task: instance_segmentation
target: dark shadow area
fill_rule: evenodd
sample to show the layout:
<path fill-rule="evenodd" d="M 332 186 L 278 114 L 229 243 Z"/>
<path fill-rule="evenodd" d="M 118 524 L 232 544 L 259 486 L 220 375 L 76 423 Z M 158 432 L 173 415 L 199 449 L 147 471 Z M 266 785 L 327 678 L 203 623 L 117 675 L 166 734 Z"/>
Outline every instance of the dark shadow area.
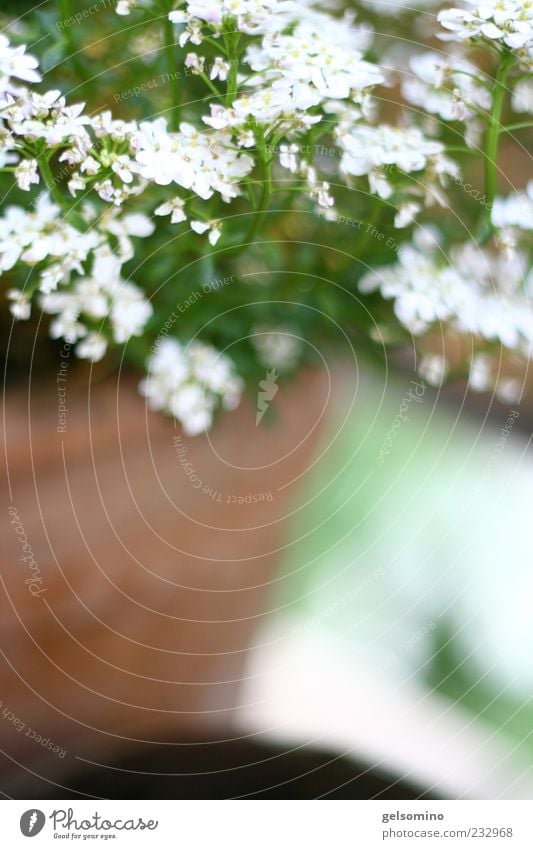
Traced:
<path fill-rule="evenodd" d="M 422 790 L 347 758 L 301 746 L 291 751 L 271 745 L 220 740 L 213 742 L 152 745 L 124 753 L 121 758 L 109 764 L 95 765 L 90 763 L 61 782 L 62 787 L 56 787 L 44 780 L 36 787 L 32 781 L 33 798 L 74 798 L 93 797 L 109 799 L 224 799 L 239 798 L 264 799 L 369 799 L 373 798 L 406 800 L 435 798 Z"/>

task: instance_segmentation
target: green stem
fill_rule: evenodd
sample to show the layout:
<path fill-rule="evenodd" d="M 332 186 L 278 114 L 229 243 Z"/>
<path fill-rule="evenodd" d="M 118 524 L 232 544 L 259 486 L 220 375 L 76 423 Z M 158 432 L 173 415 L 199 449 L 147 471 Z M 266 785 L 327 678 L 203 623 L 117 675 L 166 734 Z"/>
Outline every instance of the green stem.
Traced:
<path fill-rule="evenodd" d="M 501 132 L 504 133 L 508 132 L 512 132 L 516 130 L 524 129 L 533 128 L 533 122 L 527 121 L 528 122 L 523 122 L 505 126 L 501 128 Z"/>
<path fill-rule="evenodd" d="M 455 69 L 453 71 L 453 76 L 460 75 L 468 77 L 472 79 L 481 87 L 483 87 L 488 90 L 491 90 L 491 84 L 490 80 L 487 81 L 482 79 L 475 74 L 463 70 Z"/>
<path fill-rule="evenodd" d="M 230 66 L 227 83 L 226 98 L 226 106 L 231 107 L 238 94 L 238 69 L 239 63 L 238 48 L 240 37 L 240 32 L 236 32 L 226 35 L 227 54 Z"/>
<path fill-rule="evenodd" d="M 66 211 L 65 204 L 65 200 L 52 173 L 46 153 L 42 153 L 38 158 L 40 171 L 50 195 L 61 208 Z"/>
<path fill-rule="evenodd" d="M 445 149 L 446 153 L 457 153 L 468 154 L 478 156 L 484 156 L 483 152 L 477 149 L 473 149 L 463 146 L 457 145 L 459 146 L 446 146 Z"/>
<path fill-rule="evenodd" d="M 249 244 L 253 243 L 265 219 L 267 213 L 270 200 L 272 193 L 272 159 L 263 162 L 263 179 L 264 177 L 261 199 L 246 237 L 243 244 Z"/>
<path fill-rule="evenodd" d="M 179 129 L 181 93 L 177 56 L 177 48 L 175 42 L 173 24 L 168 18 L 168 14 L 165 14 L 164 21 L 164 41 L 165 45 L 164 50 L 167 67 L 171 85 L 171 98 L 172 104 L 169 119 L 169 125 L 172 130 Z"/>
<path fill-rule="evenodd" d="M 203 81 L 206 85 L 213 93 L 218 99 L 223 99 L 221 94 L 208 76 L 205 72 L 200 72 L 199 76 Z"/>
<path fill-rule="evenodd" d="M 258 138 L 258 151 L 261 157 L 261 161 L 263 177 L 262 186 L 262 192 L 260 201 L 253 213 L 253 219 L 245 238 L 237 244 L 233 246 L 234 250 L 232 255 L 232 259 L 239 255 L 253 243 L 264 221 L 267 214 L 270 200 L 273 193 L 272 172 L 272 157 L 265 156 L 265 141 L 263 137 L 260 141 Z"/>
<path fill-rule="evenodd" d="M 83 220 L 69 205 L 59 187 L 57 181 L 54 177 L 50 167 L 47 151 L 43 151 L 38 157 L 39 168 L 45 184 L 51 197 L 61 209 L 66 220 L 75 227 L 81 230 L 85 229 Z"/>
<path fill-rule="evenodd" d="M 485 195 L 488 209 L 490 209 L 495 198 L 497 186 L 497 162 L 499 139 L 502 129 L 501 122 L 502 110 L 506 88 L 506 81 L 510 68 L 512 57 L 508 54 L 502 57 L 496 74 L 493 97 L 487 136 L 485 164 Z"/>

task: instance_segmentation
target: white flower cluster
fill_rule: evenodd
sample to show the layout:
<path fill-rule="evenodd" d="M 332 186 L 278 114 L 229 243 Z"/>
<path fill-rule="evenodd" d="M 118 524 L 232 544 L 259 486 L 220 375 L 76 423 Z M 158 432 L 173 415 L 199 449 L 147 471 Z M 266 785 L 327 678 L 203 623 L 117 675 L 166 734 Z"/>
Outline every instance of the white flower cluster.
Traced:
<path fill-rule="evenodd" d="M 513 89 L 512 98 L 512 106 L 514 111 L 518 113 L 528 113 L 533 114 L 533 79 L 529 78 L 525 78 L 517 82 Z"/>
<path fill-rule="evenodd" d="M 395 82 L 368 55 L 380 50 L 378 35 L 335 0 L 174 0 L 167 18 L 154 0 L 118 0 L 116 13 L 144 12 L 146 34 L 135 32 L 137 48 L 153 50 L 168 64 L 168 87 L 154 94 L 154 118 L 130 120 L 67 102 L 59 90 L 37 91 L 32 85 L 41 82 L 35 58 L 0 35 L 0 168 L 31 201 L 7 207 L 0 218 L 0 273 L 31 268 L 25 287 L 7 293 L 15 318 L 29 318 L 32 298 L 52 317 L 50 333 L 75 345 L 78 356 L 98 361 L 110 343 L 123 344 L 156 326 L 161 296 L 154 295 L 154 306 L 141 287 L 130 281 L 126 265 L 134 256 L 134 241 L 154 234 L 153 216 L 161 228 L 182 226 L 176 244 L 182 252 L 175 263 L 197 270 L 196 258 L 223 266 L 251 242 L 273 208 L 273 193 L 290 191 L 317 204 L 323 219 L 337 222 L 336 197 L 348 204 L 346 189 L 367 189 L 350 193 L 350 202 L 372 207 L 399 228 L 410 226 L 423 211 L 438 204 L 443 233 L 454 231 L 445 191 L 450 183 L 466 185 L 446 150 L 464 152 L 462 141 L 486 143 L 485 175 L 486 205 L 478 204 L 479 222 L 473 225 L 485 241 L 482 251 L 470 243 L 448 250 L 435 238 L 417 238 L 399 251 L 397 264 L 365 275 L 360 287 L 394 300 L 394 310 L 401 323 L 416 335 L 442 321 L 488 345 L 495 342 L 529 357 L 533 342 L 533 325 L 527 299 L 533 284 L 526 280 L 526 238 L 532 230 L 533 187 L 496 200 L 498 138 L 525 125 L 507 123 L 507 100 L 520 112 L 533 112 L 533 87 L 523 68 L 533 61 L 533 7 L 530 0 L 464 0 L 463 7 L 444 10 L 438 16 L 451 41 L 468 42 L 449 53 L 429 51 L 402 61 L 403 109 L 384 107 L 387 116 L 399 112 L 398 127 L 379 119 L 378 105 L 396 97 L 375 98 L 374 87 Z M 242 387 L 231 360 L 204 343 L 166 339 L 155 347 L 142 388 L 151 407 L 172 412 L 190 435 L 210 426 L 216 408 L 236 406 Z M 271 325 L 269 315 L 257 319 L 255 346 L 259 360 L 281 370 L 294 367 L 301 351 L 295 336 Z M 484 43 L 486 53 L 501 59 L 498 81 L 507 83 L 492 87 L 488 63 L 468 61 L 466 49 Z M 171 270 L 173 259 L 156 234 L 144 254 L 156 257 L 154 267 Z M 429 379 L 440 380 L 447 364 L 429 355 L 421 365 Z M 176 67 L 185 68 L 191 89 L 179 97 Z M 390 12 L 393 3 L 362 0 L 376 11 Z M 481 384 L 482 360 L 472 364 L 473 383 Z M 380 252 L 380 239 L 371 242 L 370 257 Z M 132 88 L 116 98 L 122 105 Z M 208 250 L 223 238 L 222 249 Z M 231 202 L 236 214 L 223 212 Z"/>
<path fill-rule="evenodd" d="M 173 183 L 193 192 L 206 201 L 217 191 L 227 203 L 241 192 L 239 183 L 254 167 L 253 158 L 235 149 L 229 133 L 219 132 L 211 133 L 198 131 L 190 124 L 182 123 L 179 132 L 174 133 L 168 132 L 166 120 L 161 118 L 151 122 L 143 122 L 134 137 L 136 169 L 143 178 L 163 186 Z"/>
<path fill-rule="evenodd" d="M 300 356 L 302 347 L 302 339 L 293 331 L 281 327 L 273 328 L 260 324 L 253 329 L 252 341 L 262 363 L 269 368 L 284 370 L 290 370 L 296 365 Z"/>
<path fill-rule="evenodd" d="M 165 119 L 140 123 L 114 120 L 109 112 L 88 116 L 83 113 L 83 103 L 68 107 L 58 91 L 50 91 L 43 95 L 20 89 L 1 113 L 7 133 L 2 140 L 1 156 L 18 149 L 18 139 L 24 139 L 27 143 L 44 143 L 49 150 L 63 148 L 59 160 L 65 163 L 69 178 L 68 186 L 72 196 L 93 186 L 100 198 L 120 207 L 128 197 L 142 192 L 149 181 L 163 186 L 173 182 L 206 200 L 217 191 L 226 202 L 240 194 L 239 181 L 249 173 L 255 163 L 252 158 L 236 150 L 228 133 L 199 132 L 189 124 L 183 122 L 178 133 L 169 133 Z M 39 182 L 37 158 L 21 160 L 15 175 L 20 188 L 28 190 L 33 182 Z"/>
<path fill-rule="evenodd" d="M 417 236 L 412 245 L 405 245 L 399 250 L 399 263 L 371 272 L 363 277 L 359 286 L 363 292 L 380 291 L 384 298 L 394 299 L 394 312 L 401 322 L 412 334 L 420 334 L 436 323 L 446 322 L 461 332 L 489 342 L 497 342 L 528 357 L 533 353 L 533 312 L 530 301 L 533 290 L 533 274 L 529 271 L 526 258 L 516 253 L 509 257 L 478 248 L 473 242 L 455 247 L 446 260 L 434 238 Z"/>
<path fill-rule="evenodd" d="M 244 60 L 254 73 L 246 78 L 246 93 L 236 98 L 230 107 L 212 104 L 211 116 L 204 119 L 210 126 L 219 129 L 230 128 L 237 132 L 243 146 L 254 143 L 250 131 L 258 122 L 267 134 L 273 131 L 299 129 L 322 120 L 320 114 L 310 110 L 332 99 L 358 98 L 366 90 L 382 82 L 384 78 L 379 68 L 363 59 L 363 51 L 367 50 L 372 40 L 368 27 L 354 25 L 351 15 L 339 20 L 308 7 L 289 3 L 277 3 L 278 17 L 269 20 L 276 23 L 260 42 L 251 44 L 245 53 Z M 290 34 L 282 32 L 289 23 L 293 24 Z"/>
<path fill-rule="evenodd" d="M 243 387 L 241 379 L 236 375 L 231 359 L 212 347 L 199 342 L 191 342 L 186 348 L 175 340 L 166 338 L 160 341 L 148 362 L 148 374 L 140 386 L 141 393 L 147 397 L 150 409 L 167 411 L 180 421 L 186 434 L 193 436 L 205 431 L 211 426 L 215 409 L 220 406 L 229 410 L 234 409 L 239 403 Z"/>
<path fill-rule="evenodd" d="M 402 95 L 407 102 L 424 109 L 428 113 L 440 116 L 446 121 L 471 121 L 475 114 L 471 107 L 489 111 L 491 104 L 491 97 L 487 87 L 487 81 L 475 66 L 461 57 L 445 56 L 432 51 L 410 57 L 409 62 L 410 74 L 406 74 L 402 81 Z"/>
<path fill-rule="evenodd" d="M 264 34 L 280 26 L 280 22 L 284 27 L 289 23 L 297 7 L 296 3 L 291 0 L 190 0 L 177 4 L 186 8 L 171 12 L 169 16 L 171 21 L 178 24 L 184 24 L 186 29 L 181 38 L 182 45 L 190 41 L 198 44 L 200 37 L 199 28 L 204 23 L 216 28 L 220 27 L 225 19 L 232 18 L 238 31 L 251 35 Z"/>
<path fill-rule="evenodd" d="M 512 49 L 521 49 L 530 50 L 533 46 L 533 8 L 530 0 L 465 0 L 468 9 L 454 8 L 446 9 L 439 12 L 438 19 L 442 26 L 449 30 L 449 35 L 441 35 L 443 39 L 462 41 L 477 37 L 481 37 L 498 42 Z"/>
<path fill-rule="evenodd" d="M 26 53 L 26 48 L 24 45 L 17 47 L 11 47 L 8 37 L 0 33 L 0 97 L 5 103 L 5 95 L 17 90 L 16 85 L 12 82 L 11 78 L 22 80 L 29 82 L 40 82 L 41 78 L 40 74 L 36 70 L 38 66 L 38 60 L 31 55 Z"/>
<path fill-rule="evenodd" d="M 505 197 L 499 197 L 495 199 L 492 209 L 491 218 L 494 226 L 505 231 L 510 230 L 514 230 L 533 231 L 533 179 L 528 184 L 526 190 L 522 192 L 513 193 Z"/>
<path fill-rule="evenodd" d="M 49 329 L 53 338 L 63 337 L 72 344 L 83 338 L 75 350 L 80 357 L 97 360 L 104 355 L 107 345 L 105 335 L 90 333 L 90 324 L 109 318 L 114 342 L 124 343 L 133 335 L 139 335 L 152 313 L 152 308 L 139 289 L 121 279 L 121 267 L 134 253 L 131 236 L 148 236 L 153 230 L 153 225 L 144 215 L 134 214 L 118 217 L 114 209 L 97 220 L 89 206 L 84 209 L 84 219 L 87 225 L 87 232 L 81 232 L 61 218 L 59 207 L 52 203 L 45 191 L 38 198 L 34 210 L 29 212 L 21 207 L 9 206 L 0 222 L 0 269 L 9 270 L 18 260 L 31 267 L 48 261 L 38 276 L 37 290 L 42 294 L 40 305 L 44 312 L 57 316 Z M 13 315 L 19 319 L 29 319 L 31 291 L 12 290 L 8 294 Z M 119 247 L 113 251 L 108 243 L 112 236 Z M 80 275 L 71 286 L 71 277 L 74 272 Z M 85 275 L 87 267 L 91 267 L 90 277 Z"/>
<path fill-rule="evenodd" d="M 402 171 L 409 173 L 421 171 L 432 165 L 439 173 L 453 173 L 455 167 L 444 156 L 444 147 L 440 142 L 425 138 L 418 128 L 396 128 L 383 124 L 377 127 L 355 126 L 350 132 L 338 132 L 337 137 L 343 153 L 340 167 L 344 173 L 358 176 L 370 174 L 373 169 L 381 169 L 385 166 L 396 166 Z"/>
<path fill-rule="evenodd" d="M 317 105 L 322 99 L 346 99 L 356 92 L 383 82 L 384 78 L 379 68 L 363 59 L 363 54 L 372 44 L 372 34 L 368 27 L 354 27 L 350 16 L 338 21 L 323 13 L 305 9 L 303 19 L 298 22 L 290 34 L 278 34 L 265 37 L 260 46 L 249 47 L 246 58 L 252 69 L 262 76 L 257 78 L 258 84 L 282 79 L 294 86 L 308 86 L 309 95 Z"/>
<path fill-rule="evenodd" d="M 361 125 L 346 129 L 341 124 L 336 134 L 342 153 L 340 164 L 341 173 L 358 177 L 364 175 L 368 176 L 370 191 L 385 199 L 393 197 L 400 207 L 395 221 L 395 227 L 406 227 L 423 208 L 418 201 L 421 197 L 428 206 L 435 201 L 445 206 L 446 201 L 440 187 L 445 184 L 448 175 L 456 176 L 459 168 L 445 155 L 444 146 L 438 141 L 426 138 L 418 128 L 396 128 L 383 124 L 377 127 Z M 397 180 L 392 180 L 392 169 L 397 169 L 404 174 L 413 174 L 413 180 L 399 184 Z"/>
<path fill-rule="evenodd" d="M 105 354 L 107 346 L 106 337 L 98 331 L 89 332 L 86 322 L 96 323 L 100 327 L 106 318 L 110 323 L 114 341 L 121 344 L 133 336 L 141 334 L 146 323 L 152 314 L 152 308 L 139 289 L 131 283 L 122 280 L 120 276 L 120 264 L 112 254 L 97 250 L 94 256 L 91 276 L 79 278 L 69 290 L 60 290 L 41 296 L 40 304 L 44 312 L 57 316 L 51 325 L 50 331 L 53 338 L 64 337 L 71 345 L 81 339 L 76 348 L 77 355 L 97 362 Z M 83 316 L 85 323 L 79 319 Z"/>

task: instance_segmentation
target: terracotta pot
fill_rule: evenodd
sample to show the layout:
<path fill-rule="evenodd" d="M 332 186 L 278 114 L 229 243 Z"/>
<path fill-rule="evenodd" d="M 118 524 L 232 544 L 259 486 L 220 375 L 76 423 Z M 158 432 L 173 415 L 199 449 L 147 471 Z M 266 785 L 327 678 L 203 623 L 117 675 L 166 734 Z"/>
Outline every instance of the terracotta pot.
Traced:
<path fill-rule="evenodd" d="M 61 776 L 87 760 L 107 757 L 128 741 L 203 737 L 228 730 L 248 647 L 267 606 L 268 591 L 287 535 L 294 506 L 317 442 L 329 397 L 329 378 L 325 372 L 309 372 L 275 397 L 275 421 L 256 424 L 256 410 L 245 401 L 237 412 L 223 415 L 209 436 L 186 439 L 167 418 L 147 412 L 133 382 L 123 381 L 76 389 L 67 385 L 67 413 L 59 417 L 55 381 L 30 394 L 12 393 L 7 399 L 6 439 L 10 493 L 3 511 L 6 546 L 2 582 L 3 604 L 0 746 L 4 752 L 2 789 L 14 793 L 35 773 L 61 783 Z"/>

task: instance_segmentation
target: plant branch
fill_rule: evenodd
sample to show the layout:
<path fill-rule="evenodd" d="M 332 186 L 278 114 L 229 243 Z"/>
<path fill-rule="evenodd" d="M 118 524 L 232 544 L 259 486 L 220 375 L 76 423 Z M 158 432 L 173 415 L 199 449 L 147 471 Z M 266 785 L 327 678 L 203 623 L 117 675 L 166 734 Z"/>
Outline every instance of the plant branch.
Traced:
<path fill-rule="evenodd" d="M 496 74 L 494 92 L 487 135 L 485 165 L 485 194 L 489 208 L 493 204 L 497 186 L 497 162 L 499 139 L 502 128 L 501 122 L 502 110 L 506 88 L 506 81 L 510 68 L 510 59 L 509 55 L 504 55 L 501 60 Z"/>
<path fill-rule="evenodd" d="M 509 125 L 501 127 L 501 132 L 504 133 L 508 132 L 512 132 L 516 130 L 533 128 L 533 122 L 529 121 L 525 122 L 521 122 L 514 124 Z"/>
<path fill-rule="evenodd" d="M 175 40 L 174 35 L 173 23 L 169 19 L 167 14 L 165 14 L 164 21 L 164 51 L 171 87 L 171 107 L 169 123 L 172 130 L 177 130 L 179 126 L 180 114 L 181 92 Z"/>
<path fill-rule="evenodd" d="M 48 151 L 44 150 L 37 156 L 40 172 L 49 193 L 51 197 L 61 209 L 65 219 L 76 228 L 81 230 L 85 230 L 83 219 L 71 208 L 66 200 L 50 167 Z"/>

